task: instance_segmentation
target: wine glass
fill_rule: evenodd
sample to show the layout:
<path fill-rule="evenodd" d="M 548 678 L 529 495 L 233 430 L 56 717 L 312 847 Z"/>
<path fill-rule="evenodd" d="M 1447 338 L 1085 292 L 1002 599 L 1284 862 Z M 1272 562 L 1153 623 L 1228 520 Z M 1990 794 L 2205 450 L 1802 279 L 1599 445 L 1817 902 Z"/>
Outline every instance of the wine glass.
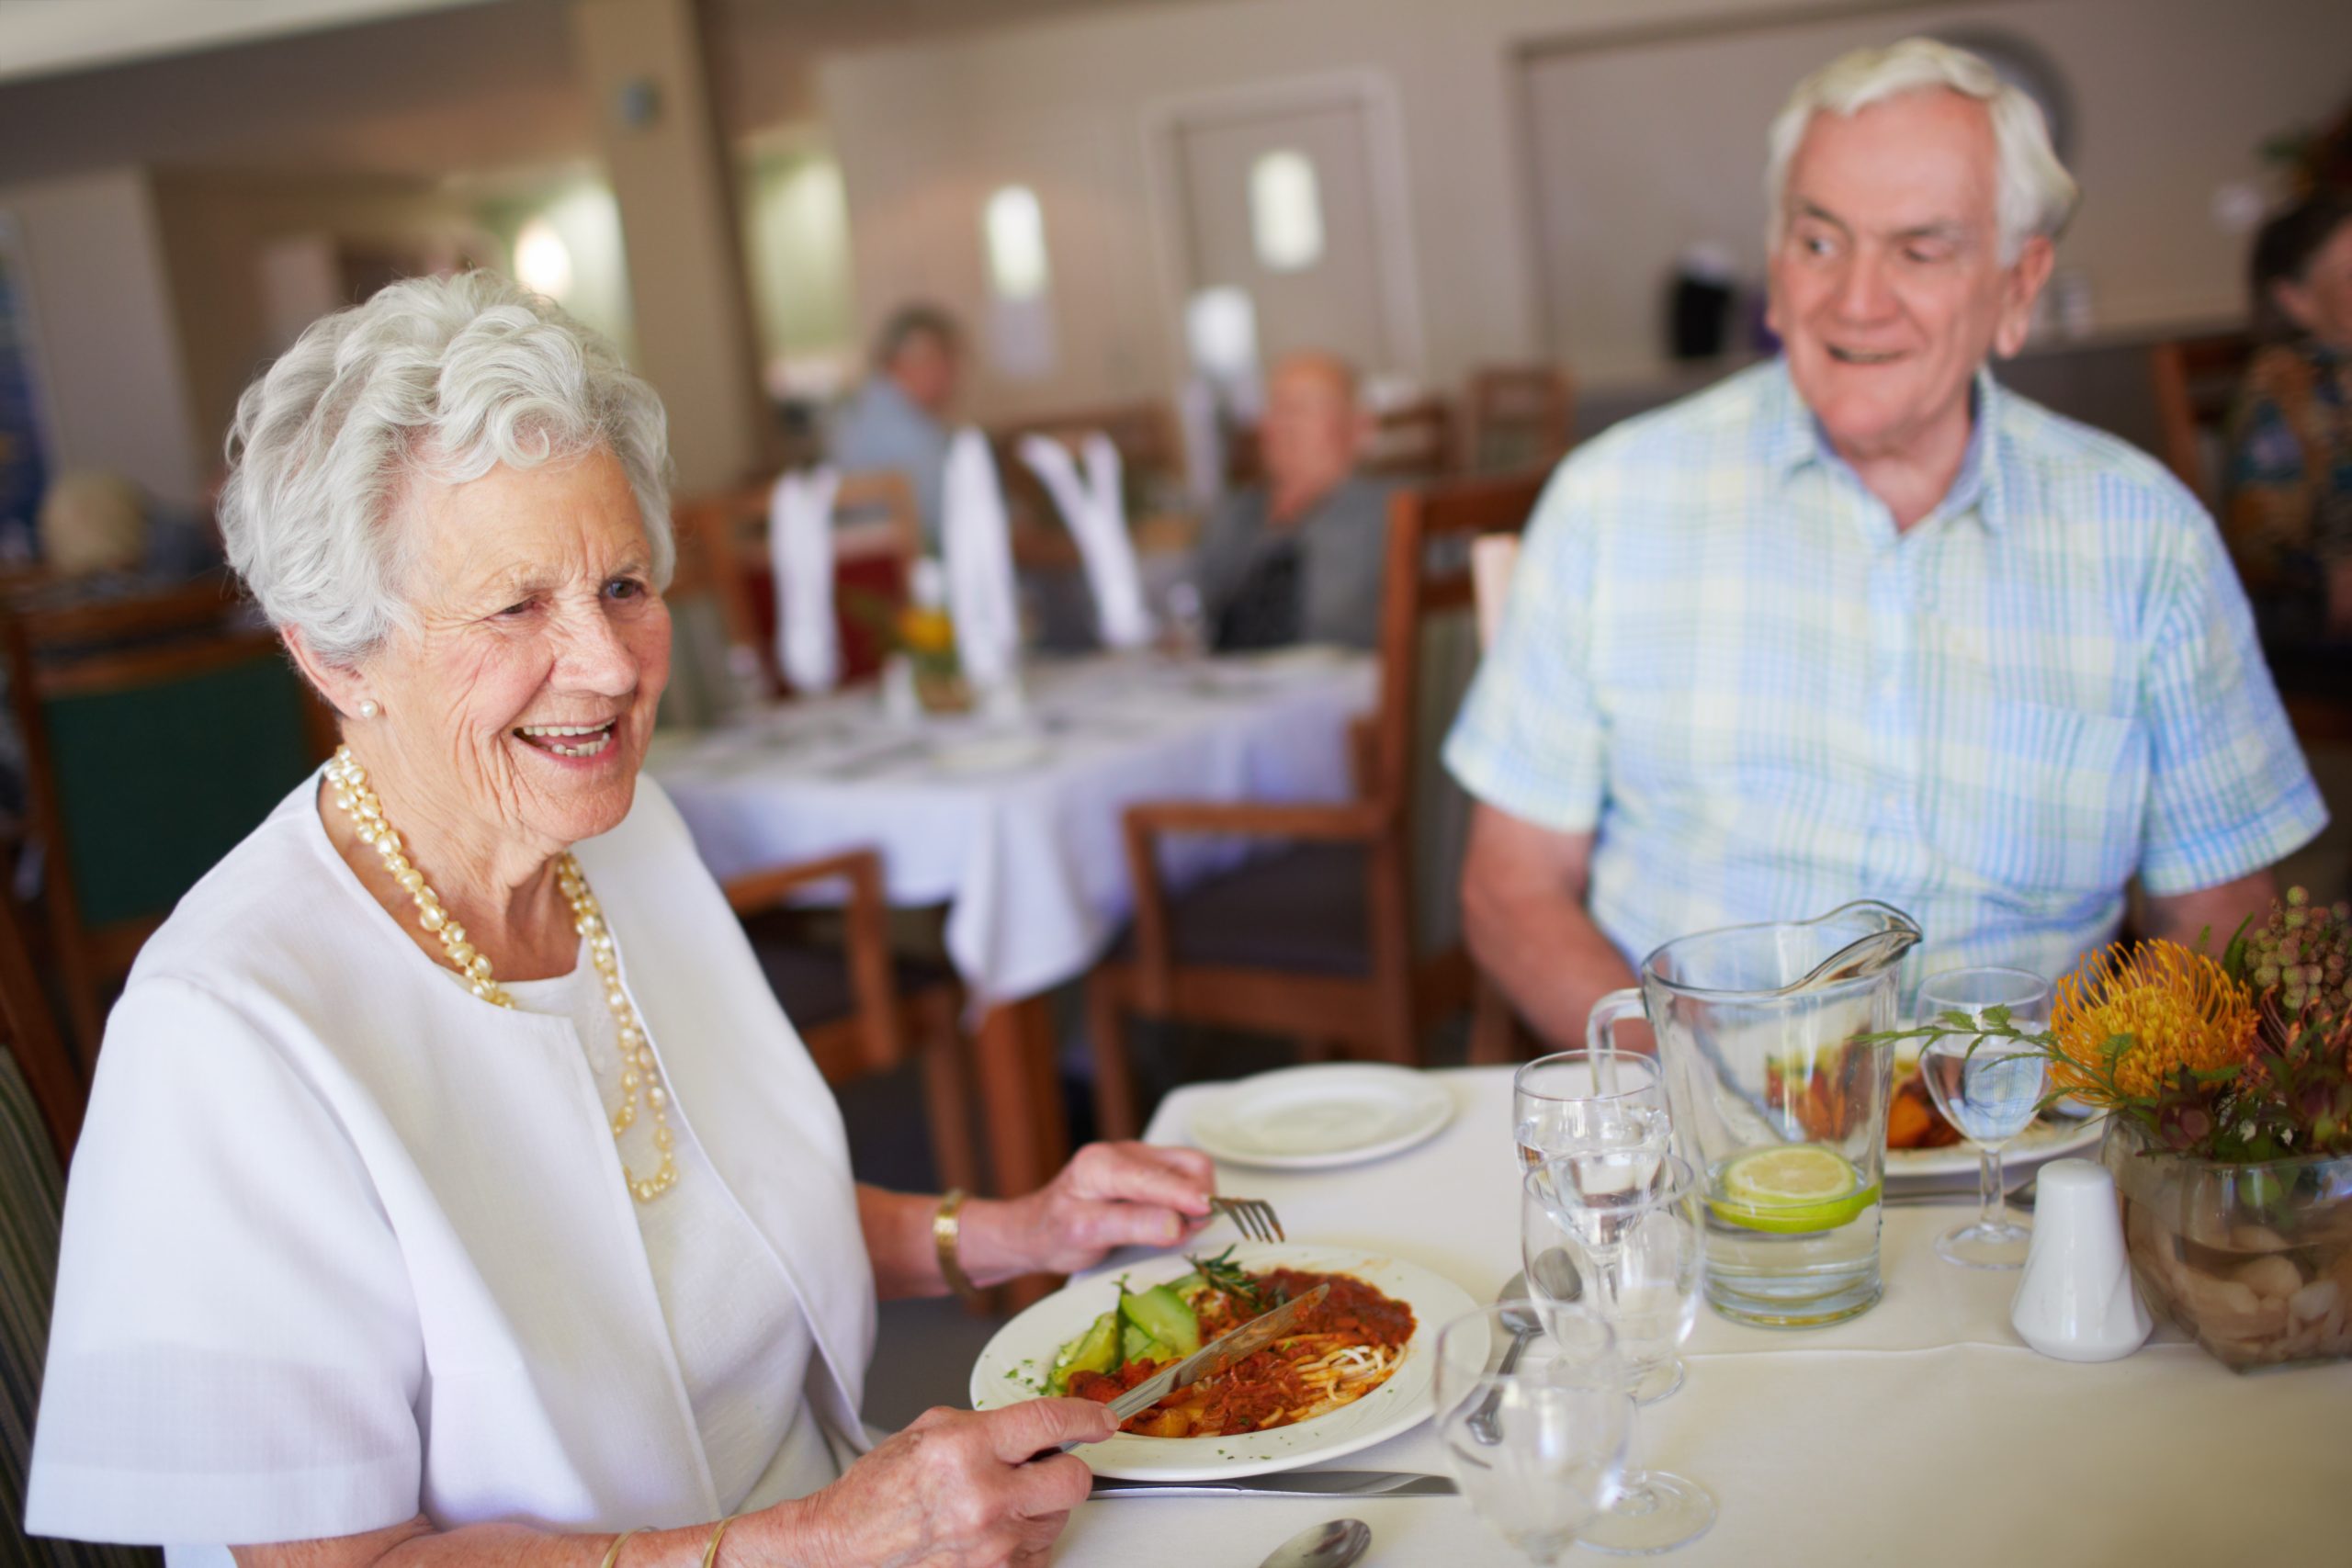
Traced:
<path fill-rule="evenodd" d="M 1578 1303 L 1612 1327 L 1630 1391 L 1641 1404 L 1663 1398 L 1679 1386 L 1684 1371 L 1676 1350 L 1694 1326 L 1705 1272 L 1701 1180 L 1687 1161 L 1658 1156 L 1647 1167 L 1647 1179 L 1630 1179 L 1643 1168 L 1621 1150 L 1558 1156 L 1528 1172 L 1522 1181 L 1522 1247 L 1530 1280 L 1547 1294 L 1571 1275 L 1580 1282 Z M 1674 1472 L 1634 1469 L 1630 1457 L 1620 1497 L 1585 1533 L 1584 1543 L 1601 1551 L 1644 1554 L 1671 1550 L 1698 1538 L 1713 1523 L 1716 1504 L 1703 1486 Z"/>
<path fill-rule="evenodd" d="M 1577 1049 L 1542 1057 L 1521 1066 L 1512 1083 L 1514 1134 L 1522 1162 L 1531 1168 L 1558 1155 L 1611 1148 L 1645 1148 L 1662 1156 L 1668 1145 L 1670 1131 L 1664 1082 L 1654 1058 L 1633 1054 Z"/>
<path fill-rule="evenodd" d="M 1435 1427 L 1461 1491 L 1481 1520 L 1536 1564 L 1556 1563 L 1616 1495 L 1632 1414 L 1611 1329 L 1591 1313 L 1549 1302 L 1512 1302 L 1479 1310 L 1448 1324 L 1437 1337 L 1434 1371 Z M 1510 1372 L 1498 1371 L 1498 1359 L 1517 1329 L 1522 1345 Z"/>
<path fill-rule="evenodd" d="M 2022 1267 L 2030 1239 L 2030 1227 L 2007 1217 L 2000 1153 L 2003 1146 L 2033 1122 L 2047 1087 L 2048 1062 L 2037 1050 L 1991 1035 L 1954 1034 L 1929 1039 L 1920 1051 L 1920 1074 L 1938 1111 L 1979 1149 L 1980 1157 L 1980 1211 L 1977 1220 L 1948 1230 L 1934 1244 L 1939 1256 L 1956 1265 L 1988 1269 L 2015 1269 Z M 2018 969 L 1988 966 L 1947 970 L 1922 982 L 1917 1008 L 1922 1022 L 1934 1022 L 1950 1011 L 1977 1019 L 1988 1007 L 2005 1007 L 2013 1026 L 2030 1032 L 2044 1028 L 2050 1014 L 2052 986 L 2039 975 Z"/>

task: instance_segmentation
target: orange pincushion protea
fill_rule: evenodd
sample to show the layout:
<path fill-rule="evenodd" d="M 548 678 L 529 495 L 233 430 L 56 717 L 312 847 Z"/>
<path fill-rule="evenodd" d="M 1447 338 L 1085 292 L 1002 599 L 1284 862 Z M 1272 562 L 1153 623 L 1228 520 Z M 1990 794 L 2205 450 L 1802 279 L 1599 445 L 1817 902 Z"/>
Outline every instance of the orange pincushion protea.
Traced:
<path fill-rule="evenodd" d="M 2128 1097 L 2148 1097 L 2182 1064 L 2204 1071 L 2245 1062 L 2252 1053 L 2258 1019 L 2252 998 L 2215 961 L 2166 940 L 2138 943 L 2128 954 L 2114 945 L 2059 980 L 2055 989 L 2050 1030 L 2065 1059 L 2052 1064 L 2055 1084 L 2098 1101 L 2107 1097 L 2086 1069 L 2101 1064 L 2109 1042 L 2117 1035 L 2131 1035 L 2134 1043 L 2114 1062 L 2114 1087 Z"/>

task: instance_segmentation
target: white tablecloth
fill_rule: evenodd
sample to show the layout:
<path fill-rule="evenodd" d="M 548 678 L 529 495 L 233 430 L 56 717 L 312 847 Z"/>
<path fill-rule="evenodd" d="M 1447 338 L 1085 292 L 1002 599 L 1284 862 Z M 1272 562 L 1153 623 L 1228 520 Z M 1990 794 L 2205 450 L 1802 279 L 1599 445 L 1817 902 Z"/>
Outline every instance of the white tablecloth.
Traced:
<path fill-rule="evenodd" d="M 1027 672 L 1028 713 L 1020 720 L 932 719 L 910 727 L 887 721 L 870 690 L 787 705 L 748 723 L 698 734 L 658 737 L 647 766 L 677 803 L 705 862 L 719 878 L 864 846 L 882 852 L 890 902 L 903 906 L 947 905 L 946 948 L 978 1005 L 1035 996 L 1085 972 L 1133 908 L 1120 821 L 1125 807 L 1142 800 L 1317 802 L 1343 799 L 1350 789 L 1346 727 L 1373 702 L 1375 670 L 1369 657 L 1306 648 L 1253 659 L 1173 664 L 1138 655 L 1033 665 Z M 1235 860 L 1248 846 L 1182 837 L 1168 841 L 1163 863 L 1178 884 Z"/>
<path fill-rule="evenodd" d="M 1705 1311 L 1688 1347 L 1685 1387 L 1639 1416 L 1636 1458 L 1702 1481 L 1717 1497 L 1720 1518 L 1707 1537 L 1665 1559 L 1679 1565 L 1798 1563 L 2010 1565 L 2340 1563 L 2352 1555 L 2352 1364 L 2238 1377 L 2171 1332 L 2120 1362 L 2078 1366 L 2041 1358 L 2015 1338 L 2006 1311 L 2016 1276 L 1960 1269 L 1934 1257 L 1931 1237 L 1965 1213 L 1964 1206 L 1887 1209 L 1883 1250 L 1886 1299 L 1860 1317 L 1825 1330 L 1778 1332 L 1742 1327 Z M 1456 1097 L 1458 1116 L 1432 1143 L 1367 1167 L 1289 1176 L 1228 1168 L 1221 1188 L 1274 1202 L 1293 1240 L 1377 1248 L 1427 1266 L 1486 1300 L 1517 1269 L 1516 1161 L 1509 1134 L 1509 1072 L 1475 1069 L 1436 1075 Z M 1056 1562 L 1070 1565 L 1253 1564 L 1292 1533 L 1328 1517 L 1358 1516 L 1375 1532 L 1369 1564 L 1523 1563 L 1456 1498 L 1369 1501 L 1146 1498 L 1092 1502 L 1077 1510 Z M 1425 1427 L 1331 1463 L 1331 1468 L 1442 1472 L 1442 1453 Z M 1153 1121 L 1150 1137 L 1179 1142 L 1198 1088 L 1172 1094 Z M 1573 1559 L 1596 1565 L 1609 1559 L 1580 1548 Z"/>

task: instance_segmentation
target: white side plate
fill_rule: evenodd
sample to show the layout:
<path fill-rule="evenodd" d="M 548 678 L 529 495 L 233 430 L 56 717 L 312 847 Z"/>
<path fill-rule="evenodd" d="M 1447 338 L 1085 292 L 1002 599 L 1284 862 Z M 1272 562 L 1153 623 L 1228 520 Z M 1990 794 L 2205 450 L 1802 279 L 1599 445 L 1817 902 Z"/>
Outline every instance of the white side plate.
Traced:
<path fill-rule="evenodd" d="M 1192 1111 L 1187 1128 L 1193 1144 L 1222 1163 L 1269 1168 L 1312 1169 L 1341 1166 L 1376 1158 L 1416 1145 L 1438 1133 L 1453 1116 L 1453 1098 L 1439 1081 L 1409 1069 L 1387 1066 L 1325 1065 L 1280 1070 L 1246 1078 L 1201 1100 Z"/>

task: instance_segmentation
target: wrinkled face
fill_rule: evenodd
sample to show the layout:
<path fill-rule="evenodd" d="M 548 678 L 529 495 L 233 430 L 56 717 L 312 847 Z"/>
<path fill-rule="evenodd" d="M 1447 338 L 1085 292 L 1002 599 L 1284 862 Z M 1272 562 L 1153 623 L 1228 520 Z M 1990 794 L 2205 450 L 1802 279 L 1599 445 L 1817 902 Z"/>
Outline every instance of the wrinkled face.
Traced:
<path fill-rule="evenodd" d="M 383 710 L 355 733 L 379 770 L 400 779 L 406 810 L 473 841 L 530 847 L 545 854 L 616 828 L 627 814 L 669 669 L 670 615 L 651 585 L 651 557 L 634 495 L 616 458 L 603 451 L 525 470 L 503 467 L 455 488 L 420 482 L 397 525 L 413 530 L 409 588 L 415 631 L 398 633 L 361 667 L 367 693 Z"/>
<path fill-rule="evenodd" d="M 1363 434 L 1363 423 L 1345 374 L 1311 357 L 1278 365 L 1270 378 L 1261 435 L 1262 460 L 1277 490 L 1317 494 L 1343 481 L 1353 469 Z"/>
<path fill-rule="evenodd" d="M 2352 354 L 2352 221 L 2339 224 L 2325 244 L 2312 256 L 2300 279 L 2274 286 L 2278 301 L 2295 323 L 2317 340 L 2340 352 Z"/>
<path fill-rule="evenodd" d="M 1853 460 L 1898 456 L 1966 427 L 1973 374 L 1993 351 L 2012 355 L 2023 344 L 2034 296 L 2048 273 L 2052 247 L 2038 237 L 2007 267 L 1998 254 L 1996 143 L 1986 107 L 1954 92 L 1935 90 L 1903 95 L 1847 115 L 1815 114 L 1790 164 L 1783 199 L 1781 239 L 1770 259 L 1770 322 L 1784 340 L 1792 378 L 1840 454 Z"/>
<path fill-rule="evenodd" d="M 952 401 L 956 389 L 957 367 L 955 348 L 933 332 L 917 332 L 908 337 L 889 362 L 889 374 L 911 402 L 933 415 L 943 415 Z"/>

